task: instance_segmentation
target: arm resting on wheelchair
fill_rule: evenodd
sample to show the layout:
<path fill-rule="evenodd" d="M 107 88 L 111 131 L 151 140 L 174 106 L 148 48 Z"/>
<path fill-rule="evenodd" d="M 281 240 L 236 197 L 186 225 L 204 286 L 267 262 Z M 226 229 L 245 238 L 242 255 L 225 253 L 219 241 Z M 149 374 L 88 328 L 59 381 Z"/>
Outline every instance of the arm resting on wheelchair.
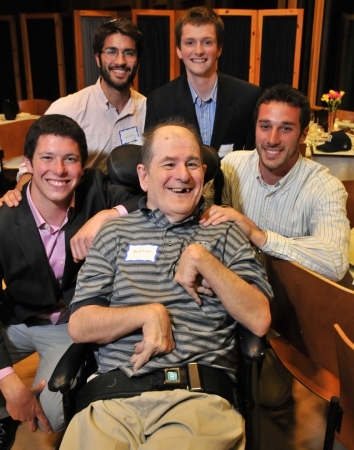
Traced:
<path fill-rule="evenodd" d="M 69 391 L 73 382 L 76 378 L 85 361 L 88 351 L 92 349 L 91 345 L 86 343 L 82 344 L 73 343 L 67 350 L 61 358 L 58 363 L 48 383 L 49 390 L 55 392 L 59 391 L 63 393 Z"/>
<path fill-rule="evenodd" d="M 54 391 L 66 392 L 70 390 L 72 383 L 76 378 L 85 361 L 88 352 L 91 348 L 90 344 L 72 344 L 64 354 L 58 363 L 48 383 L 49 390 Z M 263 359 L 265 354 L 265 344 L 264 339 L 257 336 L 250 331 L 238 323 L 239 349 L 241 354 L 246 363 L 251 363 L 254 361 L 259 361 Z"/>
<path fill-rule="evenodd" d="M 254 334 L 249 330 L 238 323 L 237 329 L 238 327 L 239 350 L 246 363 L 251 363 L 254 361 L 260 361 L 264 359 L 265 355 L 265 337 L 259 337 Z"/>

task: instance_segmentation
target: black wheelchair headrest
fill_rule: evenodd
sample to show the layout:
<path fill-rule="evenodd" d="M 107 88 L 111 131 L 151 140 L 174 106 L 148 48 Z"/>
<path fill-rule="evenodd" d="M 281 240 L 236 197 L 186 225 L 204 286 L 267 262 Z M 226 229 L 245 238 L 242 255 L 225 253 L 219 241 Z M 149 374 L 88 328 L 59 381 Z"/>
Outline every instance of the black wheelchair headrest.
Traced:
<path fill-rule="evenodd" d="M 117 183 L 135 188 L 140 186 L 137 171 L 137 166 L 141 161 L 141 145 L 128 144 L 119 146 L 113 149 L 109 156 L 107 163 L 108 174 L 110 179 L 113 183 Z M 207 165 L 207 168 L 204 179 L 204 183 L 214 179 L 220 168 L 220 159 L 215 149 L 209 146 L 202 145 L 202 153 L 203 163 Z"/>

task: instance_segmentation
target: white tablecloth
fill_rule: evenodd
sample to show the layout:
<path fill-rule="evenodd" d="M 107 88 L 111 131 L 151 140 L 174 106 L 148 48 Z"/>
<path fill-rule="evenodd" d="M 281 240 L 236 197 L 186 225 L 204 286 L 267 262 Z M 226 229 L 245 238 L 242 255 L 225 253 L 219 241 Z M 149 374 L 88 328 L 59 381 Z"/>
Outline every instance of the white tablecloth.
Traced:
<path fill-rule="evenodd" d="M 17 114 L 16 119 L 14 120 L 6 120 L 4 114 L 0 114 L 0 126 L 4 124 L 12 123 L 16 121 L 23 120 L 33 119 L 37 119 L 42 116 L 37 115 L 33 115 L 29 113 L 22 112 L 22 113 Z"/>
<path fill-rule="evenodd" d="M 9 170 L 18 170 L 19 166 L 24 162 L 24 156 L 20 156 L 18 157 L 17 157 L 6 160 L 3 161 L 3 165 L 4 169 Z"/>
<path fill-rule="evenodd" d="M 347 152 L 331 153 L 332 154 L 326 153 L 321 154 L 316 152 L 318 154 L 312 154 L 310 146 L 307 146 L 306 151 L 306 157 L 307 157 L 329 168 L 330 172 L 335 176 L 341 180 L 354 180 L 354 135 L 349 135 L 352 141 L 352 149 Z M 318 142 L 318 145 L 324 142 L 324 140 Z"/>

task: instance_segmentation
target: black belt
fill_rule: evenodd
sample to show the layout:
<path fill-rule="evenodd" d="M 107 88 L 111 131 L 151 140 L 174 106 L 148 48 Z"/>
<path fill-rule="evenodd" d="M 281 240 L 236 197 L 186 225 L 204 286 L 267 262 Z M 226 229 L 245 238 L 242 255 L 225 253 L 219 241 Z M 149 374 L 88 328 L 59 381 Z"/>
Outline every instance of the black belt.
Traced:
<path fill-rule="evenodd" d="M 78 394 L 76 401 L 76 413 L 85 408 L 91 403 L 98 400 L 117 398 L 127 398 L 139 395 L 144 392 L 179 389 L 187 389 L 192 392 L 213 394 L 221 396 L 232 404 L 238 410 L 240 410 L 240 404 L 238 395 L 237 386 L 223 370 L 195 363 L 190 363 L 184 367 L 167 368 L 137 377 L 128 378 L 123 372 L 118 369 L 97 376 L 84 385 Z"/>

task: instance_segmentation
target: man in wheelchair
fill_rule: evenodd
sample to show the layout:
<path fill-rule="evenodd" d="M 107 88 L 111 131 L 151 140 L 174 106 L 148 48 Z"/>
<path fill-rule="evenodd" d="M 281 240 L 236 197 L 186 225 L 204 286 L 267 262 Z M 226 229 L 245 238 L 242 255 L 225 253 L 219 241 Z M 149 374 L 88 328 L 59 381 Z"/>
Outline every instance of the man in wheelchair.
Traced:
<path fill-rule="evenodd" d="M 201 159 L 200 141 L 194 129 L 179 119 L 172 119 L 145 134 L 142 150 L 142 162 L 137 168 L 141 187 L 148 195 L 140 201 L 139 210 L 111 222 L 103 227 L 97 236 L 79 274 L 75 295 L 70 308 L 69 332 L 75 342 L 95 342 L 98 373 L 84 387 L 82 408 L 71 421 L 62 441 L 61 449 L 138 449 L 244 449 L 244 421 L 237 409 L 235 326 L 239 322 L 258 336 L 264 336 L 270 325 L 269 299 L 272 295 L 263 270 L 255 258 L 249 242 L 233 223 L 205 228 L 198 223 L 203 209 L 202 189 L 205 167 Z"/>

